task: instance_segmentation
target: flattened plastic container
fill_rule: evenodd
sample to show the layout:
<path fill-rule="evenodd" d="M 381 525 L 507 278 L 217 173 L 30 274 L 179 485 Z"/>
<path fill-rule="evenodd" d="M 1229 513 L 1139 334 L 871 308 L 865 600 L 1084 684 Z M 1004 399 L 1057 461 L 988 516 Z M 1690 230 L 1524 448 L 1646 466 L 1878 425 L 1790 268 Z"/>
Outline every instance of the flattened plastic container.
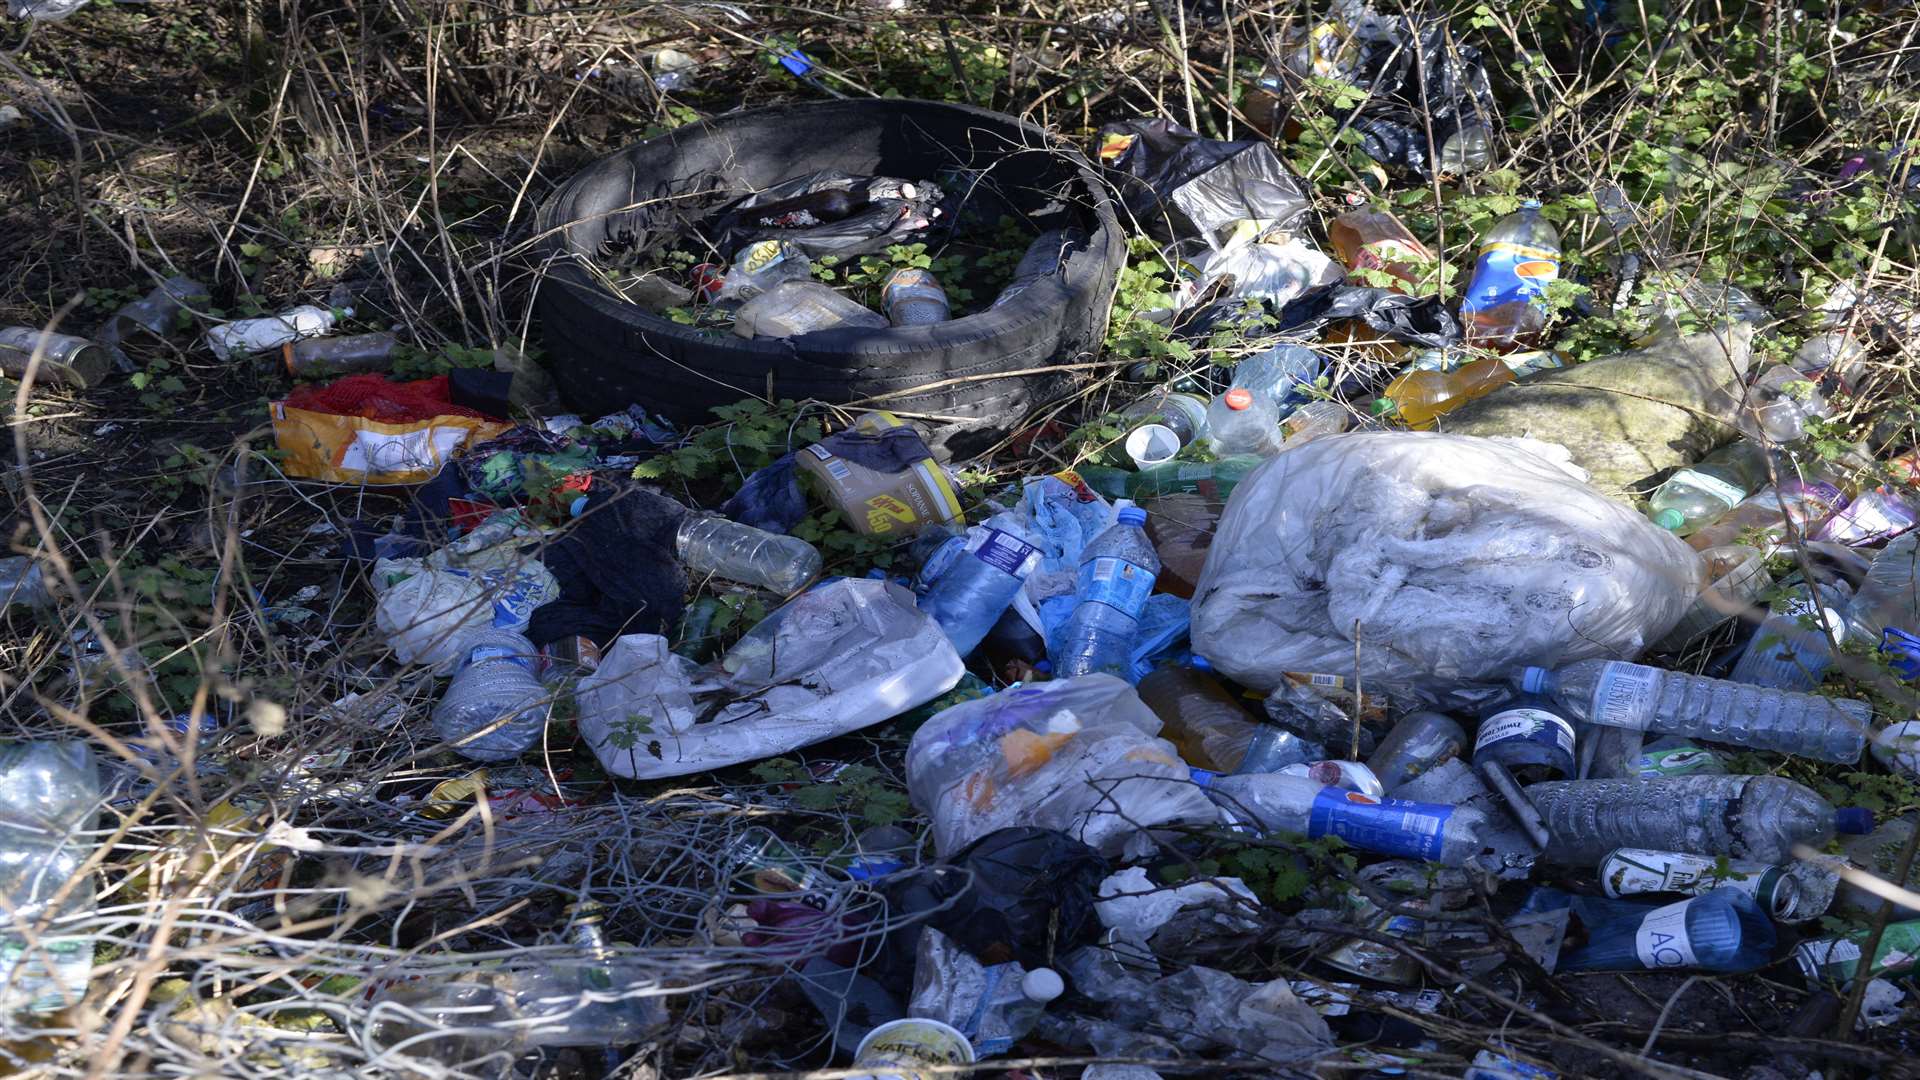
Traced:
<path fill-rule="evenodd" d="M 1063 373 L 1014 374 L 1063 362 L 1101 342 L 1126 244 L 1110 197 L 1087 161 L 1036 127 L 991 111 L 949 104 L 900 100 L 848 100 L 747 111 L 691 125 L 624 150 L 583 169 L 550 198 L 539 215 L 540 311 L 558 385 L 574 406 L 591 415 L 640 403 L 682 423 L 709 420 L 709 408 L 772 391 L 776 397 L 872 403 L 875 407 L 984 421 L 950 447 L 956 454 L 990 445 L 1032 410 L 1071 391 L 1072 378 Z M 990 199 L 988 218 L 1010 210 L 1036 233 L 1076 225 L 1090 238 L 1051 275 L 990 310 L 927 326 L 831 329 L 782 340 L 752 340 L 702 333 L 623 300 L 602 284 L 593 264 L 648 246 L 663 232 L 677 232 L 731 197 L 821 167 L 915 179 L 981 169 L 991 181 L 966 188 L 970 199 Z"/>

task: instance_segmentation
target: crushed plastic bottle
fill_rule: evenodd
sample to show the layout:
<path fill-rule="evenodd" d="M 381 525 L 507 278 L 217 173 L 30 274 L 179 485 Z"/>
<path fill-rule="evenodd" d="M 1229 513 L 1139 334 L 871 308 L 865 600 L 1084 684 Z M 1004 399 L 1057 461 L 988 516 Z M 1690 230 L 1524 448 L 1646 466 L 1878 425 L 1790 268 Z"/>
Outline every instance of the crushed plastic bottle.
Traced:
<path fill-rule="evenodd" d="M 1198 394 L 1166 391 L 1159 391 L 1135 400 L 1118 413 L 1123 420 L 1139 422 L 1129 430 L 1123 446 L 1137 469 L 1146 469 L 1172 460 L 1182 448 L 1208 435 L 1209 401 Z"/>
<path fill-rule="evenodd" d="M 1693 604 L 1669 633 L 1653 645 L 1653 651 L 1659 653 L 1679 652 L 1693 642 L 1735 617 L 1746 613 L 1761 601 L 1774 584 L 1766 559 L 1757 548 L 1740 545 L 1726 545 L 1701 552 L 1704 586 Z"/>
<path fill-rule="evenodd" d="M 962 658 L 971 654 L 1010 605 L 1040 561 L 1041 551 L 1017 535 L 984 525 L 970 527 L 957 550 L 916 604 L 936 620 Z"/>
<path fill-rule="evenodd" d="M 1765 487 L 1710 524 L 1700 528 L 1686 538 L 1688 544 L 1698 550 L 1744 542 L 1750 534 L 1776 541 L 1794 531 L 1803 534 L 1815 533 L 1834 513 L 1847 506 L 1849 495 L 1832 476 L 1816 473 L 1806 477 L 1783 477 L 1778 484 Z"/>
<path fill-rule="evenodd" d="M 370 333 L 343 336 L 306 338 L 283 345 L 281 349 L 281 364 L 288 375 L 297 378 L 331 377 L 351 373 L 392 371 L 399 347 L 398 339 L 389 333 Z"/>
<path fill-rule="evenodd" d="M 1279 426 L 1279 416 L 1272 403 L 1243 387 L 1233 387 L 1220 396 L 1209 408 L 1207 428 L 1215 450 L 1220 455 L 1251 455 L 1264 458 L 1279 454 L 1283 444 L 1283 435 Z"/>
<path fill-rule="evenodd" d="M 1255 721 L 1221 684 L 1206 673 L 1190 667 L 1172 666 L 1156 670 L 1140 680 L 1138 691 L 1142 700 L 1164 724 L 1159 735 L 1174 744 L 1188 764 L 1216 773 L 1271 772 L 1296 763 L 1318 760 L 1326 755 L 1324 749 L 1276 725 Z"/>
<path fill-rule="evenodd" d="M 1889 485 L 1881 485 L 1862 493 L 1815 532 L 1815 539 L 1851 545 L 1866 545 L 1907 533 L 1920 523 L 1920 506 L 1911 490 Z"/>
<path fill-rule="evenodd" d="M 1056 679 L 1102 672 L 1131 680 L 1131 655 L 1139 627 L 1138 620 L 1160 569 L 1159 557 L 1144 532 L 1145 512 L 1123 500 L 1114 523 L 1085 546 L 1079 570 L 1077 605 L 1061 635 L 1052 660 Z"/>
<path fill-rule="evenodd" d="M 1803 692 L 1819 687 L 1833 659 L 1833 641 L 1845 639 L 1845 615 L 1853 594 L 1843 579 L 1812 586 L 1802 582 L 1775 603 L 1750 640 L 1729 676 L 1730 681 Z"/>
<path fill-rule="evenodd" d="M 1787 365 L 1777 364 L 1765 369 L 1753 380 L 1744 399 L 1740 402 L 1735 422 L 1737 427 L 1749 438 L 1759 442 L 1782 445 L 1804 437 L 1808 421 L 1826 416 L 1831 408 L 1819 387 L 1804 374 Z"/>
<path fill-rule="evenodd" d="M 1336 218 L 1328 228 L 1329 240 L 1339 258 L 1350 271 L 1370 271 L 1383 273 L 1392 279 L 1386 286 L 1396 291 L 1412 295 L 1423 293 L 1437 259 L 1393 214 L 1365 208 L 1355 195 L 1349 199 L 1350 210 Z"/>
<path fill-rule="evenodd" d="M 1390 796 L 1404 785 L 1446 763 L 1463 757 L 1469 744 L 1464 729 L 1451 718 L 1437 712 L 1419 711 L 1404 716 L 1378 744 L 1367 763 Z"/>
<path fill-rule="evenodd" d="M 1211 777 L 1202 774 L 1195 777 L 1222 808 L 1236 817 L 1246 814 L 1260 831 L 1280 831 L 1317 839 L 1327 835 L 1339 836 L 1350 845 L 1378 853 L 1427 860 L 1453 866 L 1465 865 L 1485 850 L 1480 835 L 1486 816 L 1474 807 L 1421 803 L 1395 799 L 1377 799 L 1358 792 L 1327 786 L 1309 778 L 1271 773 Z"/>
<path fill-rule="evenodd" d="M 785 338 L 839 327 L 882 328 L 888 325 L 885 318 L 820 282 L 809 280 L 788 280 L 772 285 L 745 302 L 735 314 L 734 333 L 747 338 Z"/>
<path fill-rule="evenodd" d="M 1542 216 L 1538 200 L 1526 200 L 1519 211 L 1499 221 L 1484 239 L 1472 278 L 1461 304 L 1460 317 L 1468 345 L 1505 352 L 1535 346 L 1543 335 L 1547 325 L 1546 289 L 1559 275 L 1561 255 L 1558 231 Z"/>
<path fill-rule="evenodd" d="M 522 634 L 491 628 L 472 632 L 465 642 L 466 656 L 444 696 L 431 713 L 435 731 L 465 757 L 483 761 L 512 760 L 536 744 L 544 733 L 552 696 L 538 677 L 541 660 L 538 650 Z"/>
<path fill-rule="evenodd" d="M 777 535 L 716 516 L 690 515 L 676 533 L 676 554 L 695 574 L 710 574 L 764 588 L 782 595 L 794 594 L 820 573 L 823 558 L 814 546 L 795 537 Z"/>
<path fill-rule="evenodd" d="M 1767 459 L 1765 449 L 1750 440 L 1738 439 L 1713 452 L 1695 464 L 1676 471 L 1651 496 L 1649 502 L 1650 516 L 1655 524 L 1684 537 L 1726 515 L 1767 481 Z"/>
<path fill-rule="evenodd" d="M 1328 434 L 1338 434 L 1349 429 L 1354 421 L 1353 413 L 1342 403 L 1329 400 L 1319 400 L 1305 403 L 1292 411 L 1282 420 L 1283 448 L 1291 448 Z"/>
<path fill-rule="evenodd" d="M 1872 831 L 1872 812 L 1852 807 L 1837 810 L 1809 788 L 1777 776 L 1697 775 L 1674 778 L 1549 781 L 1528 785 L 1524 793 L 1544 818 L 1553 839 L 1543 856 L 1556 863 L 1592 866 L 1616 848 L 1627 847 L 1729 856 L 1771 863 L 1787 861 L 1795 843 L 1820 848 L 1837 832 L 1854 834 Z"/>
<path fill-rule="evenodd" d="M 1874 556 L 1865 579 L 1846 610 L 1848 632 L 1856 640 L 1879 644 L 1889 627 L 1910 632 L 1920 631 L 1920 533 L 1910 533 L 1894 540 Z"/>
<path fill-rule="evenodd" d="M 784 282 L 811 280 L 811 261 L 799 249 L 778 240 L 763 240 L 751 244 L 737 253 L 733 266 L 727 269 L 716 285 L 703 285 L 702 290 L 716 302 L 750 299 Z"/>
<path fill-rule="evenodd" d="M 1554 670 L 1528 667 L 1515 682 L 1523 692 L 1547 695 L 1576 720 L 1607 726 L 1687 736 L 1841 763 L 1856 762 L 1865 748 L 1871 708 L 1866 702 L 1829 698 L 1710 678 L 1619 661 L 1585 660 Z"/>
<path fill-rule="evenodd" d="M 1005 1054 L 1034 1028 L 1050 1003 L 1064 993 L 1065 984 L 1059 973 L 1045 967 L 1029 970 L 1017 963 L 983 964 L 936 929 L 926 928 L 918 942 L 913 991 L 909 1012 L 916 1017 L 940 1020 L 967 1036 L 979 1058 Z"/>

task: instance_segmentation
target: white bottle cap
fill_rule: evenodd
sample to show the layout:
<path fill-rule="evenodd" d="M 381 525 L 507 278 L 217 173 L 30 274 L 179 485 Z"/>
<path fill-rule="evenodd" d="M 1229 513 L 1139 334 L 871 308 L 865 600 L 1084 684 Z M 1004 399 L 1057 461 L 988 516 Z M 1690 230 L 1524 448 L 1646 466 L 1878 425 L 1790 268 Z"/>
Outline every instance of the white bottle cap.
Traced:
<path fill-rule="evenodd" d="M 1026 973 L 1021 982 L 1022 994 L 1030 1000 L 1041 1003 L 1049 1002 L 1062 995 L 1065 988 L 1062 977 L 1050 968 L 1037 968 Z"/>

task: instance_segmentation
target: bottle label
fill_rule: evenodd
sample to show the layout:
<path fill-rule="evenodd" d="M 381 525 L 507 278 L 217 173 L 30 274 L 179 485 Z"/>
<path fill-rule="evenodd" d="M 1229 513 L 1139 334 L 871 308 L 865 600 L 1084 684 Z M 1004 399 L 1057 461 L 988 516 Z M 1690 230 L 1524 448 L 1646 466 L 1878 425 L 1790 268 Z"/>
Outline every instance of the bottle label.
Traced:
<path fill-rule="evenodd" d="M 1117 557 L 1097 557 L 1080 569 L 1080 602 L 1098 602 L 1106 604 L 1137 620 L 1154 585 L 1156 575 L 1142 567 Z"/>
<path fill-rule="evenodd" d="M 1517 379 L 1542 371 L 1566 367 L 1565 361 L 1559 353 L 1551 350 L 1530 350 L 1507 354 L 1501 357 L 1502 362 L 1511 370 Z"/>
<path fill-rule="evenodd" d="M 1642 964 L 1649 969 L 1694 967 L 1697 959 L 1686 928 L 1686 915 L 1692 899 L 1663 907 L 1647 914 L 1636 931 L 1635 942 L 1636 952 Z"/>
<path fill-rule="evenodd" d="M 1563 718 L 1541 709 L 1518 708 L 1497 713 L 1480 724 L 1475 743 L 1476 754 L 1494 744 L 1511 740 L 1537 742 L 1571 756 L 1575 745 L 1575 733 L 1571 724 Z"/>
<path fill-rule="evenodd" d="M 486 661 L 502 660 L 515 664 L 530 673 L 536 673 L 537 654 L 530 653 L 502 646 L 479 646 L 470 651 L 467 666 L 474 666 Z"/>
<path fill-rule="evenodd" d="M 1625 662 L 1610 662 L 1605 665 L 1594 694 L 1592 705 L 1592 722 L 1606 726 L 1645 730 L 1652 716 L 1658 684 L 1663 674 L 1659 670 Z"/>
<path fill-rule="evenodd" d="M 93 940 L 86 938 L 39 937 L 33 944 L 13 935 L 7 935 L 0 943 L 0 978 L 5 978 L 8 991 L 0 1002 L 11 1008 L 37 1013 L 51 1013 L 66 1008 L 86 995 L 94 958 Z"/>
<path fill-rule="evenodd" d="M 1683 853 L 1643 849 L 1621 848 L 1609 854 L 1600 867 L 1601 884 L 1607 895 L 1613 897 L 1644 893 L 1677 892 L 1699 895 L 1721 887 L 1731 887 L 1758 898 L 1767 873 L 1772 867 L 1762 863 L 1743 860 L 1728 860 L 1725 874 L 1719 873 L 1720 862 L 1716 858 Z"/>
<path fill-rule="evenodd" d="M 1559 276 L 1560 254 L 1552 250 L 1507 242 L 1492 242 L 1482 247 L 1468 292 L 1462 303 L 1462 311 L 1480 311 L 1523 300 L 1543 307 L 1547 285 Z"/>
<path fill-rule="evenodd" d="M 1724 774 L 1726 770 L 1719 756 L 1706 748 L 1686 746 L 1643 752 L 1634 759 L 1633 766 L 1637 778 L 1649 779 L 1700 774 Z"/>
<path fill-rule="evenodd" d="M 1338 836 L 1354 846 L 1378 853 L 1432 860 L 1440 857 L 1444 838 L 1444 826 L 1456 807 L 1393 799 L 1376 799 L 1361 793 L 1326 787 L 1316 794 L 1309 816 L 1308 837 Z"/>
<path fill-rule="evenodd" d="M 739 267 L 748 275 L 757 275 L 776 265 L 785 259 L 786 253 L 782 244 L 777 240 L 764 240 L 751 245 L 742 252 L 738 260 Z"/>
<path fill-rule="evenodd" d="M 1024 577 L 1023 569 L 1038 549 L 1014 536 L 996 529 L 988 529 L 982 541 L 971 553 L 976 558 L 1010 576 Z"/>
<path fill-rule="evenodd" d="M 1704 493 L 1732 508 L 1745 498 L 1748 493 L 1740 487 L 1724 479 L 1693 469 L 1682 469 L 1674 474 L 1668 482 L 1672 484 L 1682 484 Z"/>

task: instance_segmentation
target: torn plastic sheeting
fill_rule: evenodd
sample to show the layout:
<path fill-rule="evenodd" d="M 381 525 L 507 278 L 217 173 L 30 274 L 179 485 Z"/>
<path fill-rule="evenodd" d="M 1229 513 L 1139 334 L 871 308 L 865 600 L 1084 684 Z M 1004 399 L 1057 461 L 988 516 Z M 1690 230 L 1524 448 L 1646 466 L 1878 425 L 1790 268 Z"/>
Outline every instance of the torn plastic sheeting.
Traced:
<path fill-rule="evenodd" d="M 607 771 L 629 778 L 670 777 L 764 759 L 884 721 L 937 697 L 957 684 L 965 668 L 937 624 L 914 607 L 911 593 L 896 585 L 869 579 L 838 579 L 805 592 L 761 622 L 716 663 L 700 668 L 671 652 L 666 639 L 655 634 L 619 637 L 595 671 L 582 680 L 578 693 L 581 732 Z"/>
<path fill-rule="evenodd" d="M 1130 867 L 1109 877 L 1101 883 L 1096 909 L 1104 926 L 1136 939 L 1146 940 L 1183 910 L 1200 906 L 1217 910 L 1223 918 L 1240 924 L 1247 929 L 1257 928 L 1258 923 L 1247 914 L 1249 910 L 1261 906 L 1253 893 L 1240 878 L 1213 878 L 1171 887 L 1155 884 L 1144 867 Z"/>
<path fill-rule="evenodd" d="M 1358 661 L 1365 684 L 1398 684 L 1435 697 L 1463 687 L 1501 682 L 1523 666 L 1555 667 L 1578 659 L 1631 659 L 1675 625 L 1699 589 L 1700 561 L 1688 547 L 1625 505 L 1605 497 L 1577 479 L 1560 448 L 1528 441 L 1410 432 L 1364 432 L 1325 436 L 1264 463 L 1236 487 L 1220 520 L 1192 605 L 1194 649 L 1228 677 L 1266 693 L 1278 689 L 1288 671 L 1348 671 Z"/>
<path fill-rule="evenodd" d="M 1253 242 L 1196 257 L 1193 264 L 1204 281 L 1223 274 L 1234 277 L 1234 295 L 1259 298 L 1276 305 L 1285 305 L 1313 289 L 1338 284 L 1345 274 L 1336 263 L 1302 238 L 1291 237 L 1281 243 Z"/>
<path fill-rule="evenodd" d="M 1098 153 L 1128 212 L 1150 233 L 1165 239 L 1197 237 L 1216 249 L 1224 246 L 1228 229 L 1243 220 L 1284 227 L 1305 213 L 1311 203 L 1299 179 L 1291 174 L 1266 143 L 1252 140 L 1229 142 L 1207 138 L 1165 119 L 1146 119 L 1107 125 L 1100 131 Z"/>
<path fill-rule="evenodd" d="M 903 243 L 932 224 L 934 207 L 944 199 L 940 187 L 926 181 L 915 181 L 913 198 L 876 197 L 843 218 L 794 228 L 755 223 L 752 209 L 830 189 L 864 192 L 874 177 L 858 177 L 835 170 L 822 170 L 778 183 L 727 205 L 699 229 L 729 261 L 743 248 L 761 239 L 776 239 L 789 243 L 814 259 L 830 255 L 842 258 L 881 251 L 889 245 Z"/>

